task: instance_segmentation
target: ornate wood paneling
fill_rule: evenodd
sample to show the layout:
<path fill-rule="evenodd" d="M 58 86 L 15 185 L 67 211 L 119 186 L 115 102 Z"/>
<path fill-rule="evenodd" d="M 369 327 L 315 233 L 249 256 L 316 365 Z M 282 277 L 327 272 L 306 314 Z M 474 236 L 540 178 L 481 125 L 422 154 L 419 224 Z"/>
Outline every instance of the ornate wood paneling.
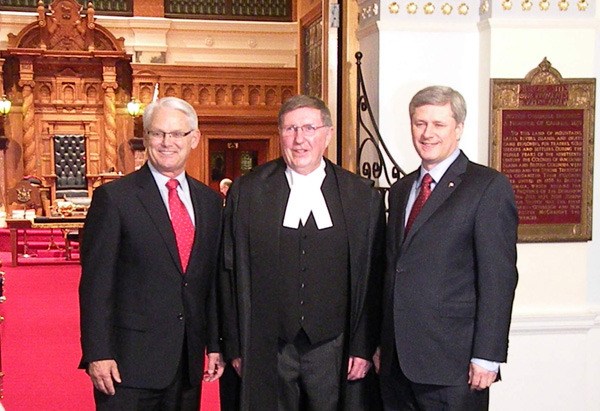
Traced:
<path fill-rule="evenodd" d="M 118 77 L 124 77 L 123 71 L 130 77 L 128 66 L 130 58 L 123 50 L 123 39 L 117 39 L 109 32 L 95 22 L 93 7 L 88 7 L 86 11 L 74 0 L 54 0 L 47 12 L 40 1 L 37 10 L 37 20 L 24 27 L 18 34 L 8 34 L 9 48 L 0 54 L 6 59 L 3 75 L 14 110 L 11 114 L 11 122 L 20 123 L 20 127 L 11 126 L 11 144 L 6 154 L 16 159 L 18 166 L 14 169 L 7 168 L 7 181 L 9 186 L 20 180 L 23 175 L 34 175 L 46 180 L 47 184 L 52 186 L 56 178 L 54 171 L 52 137 L 56 134 L 85 134 L 87 148 L 86 165 L 88 175 L 94 175 L 118 164 L 117 108 Z"/>
<path fill-rule="evenodd" d="M 144 104 L 151 103 L 157 83 L 159 97 L 170 96 L 182 97 L 194 107 L 199 117 L 200 127 L 203 137 L 197 150 L 193 151 L 187 170 L 191 175 L 203 181 L 208 182 L 208 145 L 210 139 L 269 140 L 268 158 L 272 159 L 279 155 L 277 120 L 278 112 L 282 102 L 297 93 L 297 70 L 281 68 L 237 68 L 132 64 L 132 95 Z"/>
<path fill-rule="evenodd" d="M 133 74 L 133 96 L 146 104 L 152 100 L 156 84 L 159 84 L 159 96 L 177 96 L 183 98 L 195 107 L 200 117 L 258 116 L 265 117 L 276 115 L 282 102 L 296 93 L 296 69 L 276 68 L 236 68 L 158 65 L 146 64 L 132 64 Z"/>
<path fill-rule="evenodd" d="M 268 158 L 275 158 L 279 153 L 277 138 L 277 114 L 281 103 L 297 92 L 297 69 L 277 68 L 217 67 L 153 64 L 132 64 L 123 47 L 124 39 L 118 39 L 95 21 L 93 8 L 84 10 L 73 0 L 53 0 L 52 10 L 63 10 L 60 16 L 39 6 L 37 19 L 15 34 L 9 34 L 9 49 L 0 52 L 0 59 L 4 59 L 2 81 L 13 104 L 9 120 L 10 142 L 6 155 L 6 184 L 10 186 L 27 174 L 39 176 L 51 185 L 55 179 L 52 151 L 52 136 L 56 134 L 80 134 L 85 136 L 87 176 L 91 191 L 100 174 L 112 169 L 126 173 L 131 172 L 144 161 L 143 146 L 130 143 L 134 133 L 134 122 L 125 109 L 132 96 L 145 104 L 151 102 L 157 83 L 160 96 L 178 96 L 191 103 L 200 116 L 200 127 L 204 137 L 198 150 L 193 151 L 189 173 L 207 182 L 208 144 L 209 139 L 235 139 L 268 141 Z"/>

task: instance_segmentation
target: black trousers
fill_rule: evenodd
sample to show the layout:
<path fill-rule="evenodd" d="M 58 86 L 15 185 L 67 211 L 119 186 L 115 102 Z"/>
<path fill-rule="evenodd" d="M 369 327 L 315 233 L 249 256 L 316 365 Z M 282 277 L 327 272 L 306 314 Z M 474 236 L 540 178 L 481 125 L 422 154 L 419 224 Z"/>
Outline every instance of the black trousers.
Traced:
<path fill-rule="evenodd" d="M 200 407 L 200 382 L 193 387 L 189 382 L 187 345 L 184 344 L 182 355 L 175 377 L 171 383 L 165 389 L 148 389 L 127 387 L 119 384 L 115 384 L 115 396 L 105 395 L 94 388 L 94 397 L 97 411 L 198 411 Z"/>
<path fill-rule="evenodd" d="M 471 390 L 466 379 L 462 385 L 446 386 L 416 383 L 409 380 L 400 368 L 396 355 L 394 355 L 390 374 L 380 376 L 380 385 L 385 411 L 410 411 L 414 410 L 425 411 L 488 411 L 489 399 L 489 389 L 479 391 Z"/>
<path fill-rule="evenodd" d="M 328 341 L 311 344 L 305 332 L 301 330 L 293 342 L 288 344 L 280 339 L 278 354 L 278 398 L 279 410 L 284 411 L 330 411 L 337 410 L 338 406 L 341 380 L 343 345 L 343 334 Z"/>
<path fill-rule="evenodd" d="M 233 367 L 230 362 L 228 362 L 222 375 L 219 380 L 219 394 L 221 411 L 236 411 L 240 410 L 240 389 L 241 379 Z"/>

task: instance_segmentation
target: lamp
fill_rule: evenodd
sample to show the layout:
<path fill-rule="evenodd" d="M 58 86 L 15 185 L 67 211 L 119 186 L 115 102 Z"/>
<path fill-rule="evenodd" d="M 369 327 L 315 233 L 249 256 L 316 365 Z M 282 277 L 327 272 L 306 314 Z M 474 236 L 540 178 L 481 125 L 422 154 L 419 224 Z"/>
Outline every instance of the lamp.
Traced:
<path fill-rule="evenodd" d="M 133 119 L 134 123 L 134 130 L 133 137 L 129 141 L 130 147 L 135 151 L 143 151 L 144 147 L 142 135 L 143 135 L 143 127 L 142 120 L 140 115 L 142 111 L 141 103 L 132 97 L 130 102 L 128 102 L 127 106 L 127 110 L 130 115 Z"/>
<path fill-rule="evenodd" d="M 12 105 L 11 101 L 7 99 L 6 95 L 2 95 L 2 97 L 0 100 L 0 115 L 1 113 L 0 120 L 0 150 L 4 150 L 7 148 L 8 140 L 5 136 L 4 124 L 7 115 L 10 111 Z"/>
<path fill-rule="evenodd" d="M 140 114 L 141 108 L 141 104 L 136 99 L 132 97 L 131 101 L 127 104 L 127 110 L 130 115 L 135 118 L 136 117 Z"/>
<path fill-rule="evenodd" d="M 1 115 L 6 116 L 10 111 L 12 105 L 11 101 L 7 99 L 6 95 L 3 95 L 1 100 L 0 101 L 0 114 L 3 114 Z"/>

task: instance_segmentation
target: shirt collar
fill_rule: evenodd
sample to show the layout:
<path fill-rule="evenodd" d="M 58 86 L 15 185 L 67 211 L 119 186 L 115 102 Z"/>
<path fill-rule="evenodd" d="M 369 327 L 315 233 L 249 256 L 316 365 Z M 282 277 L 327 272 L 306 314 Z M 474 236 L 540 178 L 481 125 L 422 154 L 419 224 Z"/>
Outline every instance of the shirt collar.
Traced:
<path fill-rule="evenodd" d="M 161 173 L 149 162 L 147 162 L 149 168 L 157 185 L 162 188 L 165 187 L 166 183 L 172 178 L 166 176 Z M 183 190 L 187 190 L 188 185 L 185 171 L 174 178 L 179 181 L 179 188 Z"/>
<path fill-rule="evenodd" d="M 420 186 L 423 176 L 428 173 L 432 178 L 435 183 L 438 183 L 451 165 L 458 157 L 461 151 L 459 148 L 456 148 L 454 152 L 449 156 L 438 164 L 432 169 L 428 171 L 423 168 L 423 166 L 420 167 L 420 173 L 419 177 L 417 181 L 417 186 Z"/>

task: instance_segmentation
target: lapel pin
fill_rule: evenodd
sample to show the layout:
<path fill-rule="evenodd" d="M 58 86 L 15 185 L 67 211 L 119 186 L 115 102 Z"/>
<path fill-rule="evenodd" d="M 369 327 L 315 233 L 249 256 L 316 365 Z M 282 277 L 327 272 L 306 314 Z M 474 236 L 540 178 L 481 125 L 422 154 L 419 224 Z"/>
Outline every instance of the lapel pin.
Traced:
<path fill-rule="evenodd" d="M 452 181 L 448 183 L 448 187 L 451 188 L 453 188 L 455 186 L 454 181 L 453 183 Z"/>

